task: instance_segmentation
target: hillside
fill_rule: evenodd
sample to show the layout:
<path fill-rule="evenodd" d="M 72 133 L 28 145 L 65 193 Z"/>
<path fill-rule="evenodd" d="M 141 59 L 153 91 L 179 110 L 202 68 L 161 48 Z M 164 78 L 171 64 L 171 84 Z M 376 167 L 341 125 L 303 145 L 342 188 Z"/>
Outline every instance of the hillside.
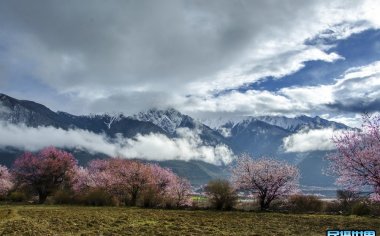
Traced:
<path fill-rule="evenodd" d="M 309 186 L 332 186 L 333 178 L 325 176 L 322 172 L 326 168 L 327 164 L 323 159 L 327 152 L 323 151 L 314 151 L 299 153 L 289 153 L 284 151 L 283 144 L 283 139 L 304 130 L 322 129 L 326 128 L 339 129 L 350 129 L 346 125 L 317 117 L 302 116 L 291 118 L 279 116 L 241 117 L 228 120 L 223 118 L 202 122 L 171 108 L 166 110 L 151 109 L 131 116 L 103 114 L 77 116 L 61 111 L 55 112 L 41 104 L 30 101 L 20 100 L 0 93 L 0 120 L 3 124 L 24 125 L 31 128 L 52 127 L 67 130 L 82 130 L 99 135 L 108 142 L 120 145 L 120 138 L 127 140 L 122 142 L 137 142 L 136 137 L 152 137 L 152 135 L 164 135 L 155 137 L 165 137 L 175 145 L 191 144 L 190 148 L 203 150 L 205 156 L 211 150 L 216 153 L 222 147 L 237 156 L 243 153 L 248 153 L 255 157 L 264 156 L 270 156 L 299 165 L 301 172 L 301 184 Z M 228 178 L 228 163 L 217 165 L 200 159 L 191 161 L 185 161 L 179 156 L 169 160 L 149 159 L 149 161 L 157 161 L 161 165 L 172 169 L 178 174 L 188 178 L 194 185 L 201 185 L 213 178 Z M 91 159 L 108 157 L 105 153 L 84 149 L 79 146 L 64 146 L 66 150 L 73 152 L 80 164 L 84 165 Z M 4 146 L 0 145 L 0 163 L 10 166 L 15 158 L 24 151 L 11 145 Z M 168 148 L 162 145 L 162 149 Z M 159 153 L 154 155 L 160 157 Z M 223 155 L 222 151 L 219 155 Z"/>

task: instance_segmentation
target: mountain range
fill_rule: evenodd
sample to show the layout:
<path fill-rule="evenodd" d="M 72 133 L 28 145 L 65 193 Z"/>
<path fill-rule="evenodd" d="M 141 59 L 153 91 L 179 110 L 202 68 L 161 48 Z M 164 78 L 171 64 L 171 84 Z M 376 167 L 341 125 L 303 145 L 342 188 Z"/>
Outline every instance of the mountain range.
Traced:
<path fill-rule="evenodd" d="M 237 156 L 243 153 L 247 153 L 255 157 L 264 156 L 272 156 L 298 165 L 301 172 L 301 184 L 305 186 L 317 186 L 321 187 L 332 186 L 334 179 L 322 173 L 327 164 L 324 158 L 326 151 L 317 151 L 294 153 L 284 152 L 283 142 L 284 138 L 304 130 L 330 128 L 335 129 L 350 129 L 346 125 L 317 117 L 300 116 L 292 118 L 281 116 L 239 117 L 232 119 L 223 118 L 211 120 L 201 120 L 195 119 L 172 108 L 164 110 L 153 109 L 130 116 L 126 116 L 122 114 L 82 115 L 78 116 L 59 111 L 55 112 L 43 105 L 32 101 L 20 100 L 0 93 L 0 121 L 17 125 L 22 124 L 28 127 L 52 127 L 67 130 L 72 129 L 89 131 L 96 134 L 103 134 L 111 140 L 121 137 L 133 139 L 138 135 L 159 134 L 171 139 L 182 137 L 179 132 L 180 128 L 196 131 L 203 144 L 207 146 L 225 145 Z M 169 168 L 178 174 L 187 178 L 195 185 L 205 184 L 209 180 L 213 178 L 226 178 L 230 174 L 228 165 L 217 165 L 198 160 L 185 161 L 178 159 L 161 161 L 152 161 Z M 4 146 L 0 142 L 0 164 L 11 165 L 14 159 L 24 151 L 10 145 Z M 69 151 L 73 152 L 80 164 L 84 165 L 93 158 L 108 158 L 104 153 L 96 153 L 78 148 L 70 148 Z"/>

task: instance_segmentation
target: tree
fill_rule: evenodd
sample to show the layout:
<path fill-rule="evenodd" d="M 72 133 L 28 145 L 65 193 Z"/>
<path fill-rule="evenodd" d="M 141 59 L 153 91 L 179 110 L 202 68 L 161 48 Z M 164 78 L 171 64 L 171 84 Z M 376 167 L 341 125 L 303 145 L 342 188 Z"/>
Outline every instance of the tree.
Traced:
<path fill-rule="evenodd" d="M 143 191 L 149 184 L 151 180 L 151 172 L 150 168 L 146 165 L 138 161 L 127 161 L 125 166 L 123 166 L 122 171 L 118 171 L 116 179 L 121 180 L 122 176 L 125 181 L 119 184 L 123 187 L 127 194 L 127 201 L 130 205 L 135 206 L 140 196 Z"/>
<path fill-rule="evenodd" d="M 349 209 L 353 203 L 357 202 L 360 198 L 359 194 L 357 192 L 349 190 L 337 190 L 337 198 L 340 203 L 341 203 L 343 210 L 349 210 Z"/>
<path fill-rule="evenodd" d="M 73 191 L 78 194 L 82 194 L 91 188 L 95 187 L 96 186 L 95 182 L 95 178 L 92 178 L 92 174 L 88 169 L 81 166 L 78 166 L 74 171 L 74 175 L 72 187 Z"/>
<path fill-rule="evenodd" d="M 372 117 L 368 115 L 362 115 L 363 122 L 361 130 L 351 130 L 345 131 L 333 137 L 333 141 L 336 147 L 337 151 L 326 158 L 330 161 L 330 172 L 338 177 L 336 183 L 345 187 L 350 190 L 356 190 L 371 186 L 373 194 L 371 195 L 372 199 L 380 201 L 380 117 L 376 116 Z"/>
<path fill-rule="evenodd" d="M 7 194 L 9 190 L 13 187 L 13 184 L 11 174 L 8 169 L 7 167 L 0 165 L 0 196 L 3 196 Z"/>
<path fill-rule="evenodd" d="M 190 205 L 190 200 L 191 186 L 189 182 L 185 179 L 178 177 L 174 172 L 167 168 L 163 168 L 156 164 L 152 164 L 154 165 L 149 165 L 151 177 L 150 178 L 150 182 L 145 189 L 144 194 L 144 206 L 152 206 L 179 207 L 183 206 Z"/>
<path fill-rule="evenodd" d="M 104 190 L 116 197 L 120 201 L 124 201 L 126 204 L 135 205 L 142 192 L 151 182 L 152 175 L 150 167 L 147 165 L 137 161 L 133 161 L 119 158 L 112 158 L 105 160 L 94 160 L 90 162 L 87 168 L 78 169 L 77 179 L 75 181 L 74 187 L 77 192 L 84 191 L 94 188 L 99 188 Z"/>
<path fill-rule="evenodd" d="M 248 191 L 252 194 L 258 194 L 261 210 L 265 210 L 269 208 L 271 202 L 279 197 L 291 194 L 297 191 L 298 187 L 299 172 L 297 167 L 282 162 L 267 158 L 257 160 L 253 160 L 249 155 L 244 155 L 238 159 L 235 167 L 232 171 L 232 179 L 237 189 Z"/>
<path fill-rule="evenodd" d="M 59 150 L 53 147 L 49 147 L 42 150 L 37 154 L 27 152 L 17 159 L 15 161 L 13 168 L 13 172 L 17 184 L 29 187 L 38 194 L 40 204 L 44 203 L 47 197 L 65 184 L 70 184 L 77 163 L 73 156 L 67 152 Z"/>
<path fill-rule="evenodd" d="M 150 175 L 149 182 L 144 189 L 142 199 L 143 197 L 143 205 L 146 207 L 164 206 L 169 204 L 169 188 L 174 182 L 176 175 L 169 169 L 163 168 L 156 164 L 147 165 L 150 169 Z"/>
<path fill-rule="evenodd" d="M 157 206 L 167 204 L 173 204 L 180 206 L 187 204 L 189 199 L 189 194 L 191 191 L 191 185 L 185 180 L 180 178 L 170 170 L 153 164 L 145 164 L 140 162 L 117 158 L 112 158 L 105 160 L 94 160 L 90 162 L 87 168 L 80 167 L 75 169 L 75 177 L 73 183 L 73 190 L 80 195 L 95 189 L 103 190 L 126 204 L 132 205 L 136 205 L 138 200 L 142 198 L 144 206 Z"/>
<path fill-rule="evenodd" d="M 88 167 L 90 174 L 90 178 L 92 183 L 92 187 L 102 188 L 114 196 L 120 201 L 125 202 L 127 198 L 130 178 L 130 169 L 131 161 L 125 159 L 117 158 L 112 158 L 105 160 L 95 160 L 90 162 Z"/>
<path fill-rule="evenodd" d="M 168 195 L 171 203 L 172 203 L 177 207 L 189 206 L 191 204 L 191 200 L 190 196 L 191 192 L 191 185 L 189 181 L 185 179 L 178 176 L 175 176 L 175 177 L 168 187 Z"/>
<path fill-rule="evenodd" d="M 231 210 L 236 202 L 237 198 L 237 195 L 235 190 L 232 186 L 229 181 L 220 179 L 216 179 L 218 180 L 213 180 L 209 181 L 205 188 L 206 195 L 208 196 L 209 200 L 211 203 L 212 207 L 218 210 L 222 210 L 223 209 L 227 210 Z"/>

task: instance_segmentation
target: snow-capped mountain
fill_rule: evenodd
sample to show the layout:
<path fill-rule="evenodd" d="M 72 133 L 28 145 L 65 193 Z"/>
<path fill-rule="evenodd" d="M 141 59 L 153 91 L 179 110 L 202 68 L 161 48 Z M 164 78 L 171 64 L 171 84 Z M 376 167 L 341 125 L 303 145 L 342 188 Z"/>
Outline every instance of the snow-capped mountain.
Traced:
<path fill-rule="evenodd" d="M 326 128 L 341 129 L 345 129 L 349 128 L 349 127 L 343 124 L 327 120 L 322 118 L 318 116 L 314 117 L 310 117 L 303 115 L 302 116 L 298 116 L 294 118 L 290 118 L 282 116 L 260 116 L 255 119 L 260 120 L 273 125 L 278 126 L 287 130 L 295 132 L 299 131 L 303 129 L 317 129 Z"/>
<path fill-rule="evenodd" d="M 324 128 L 345 129 L 350 128 L 343 124 L 316 117 L 301 116 L 292 118 L 277 116 L 245 117 L 228 117 L 217 119 L 204 120 L 205 124 L 174 109 L 161 110 L 153 109 L 128 117 L 121 114 L 88 115 L 78 116 L 63 112 L 55 112 L 40 104 L 31 101 L 19 100 L 0 93 L 0 121 L 16 124 L 22 123 L 29 127 L 50 126 L 63 129 L 77 129 L 90 131 L 97 134 L 105 134 L 111 139 L 121 135 L 127 138 L 134 138 L 138 133 L 143 135 L 154 133 L 162 134 L 170 138 L 180 137 L 177 133 L 178 128 L 186 128 L 197 133 L 201 139 L 204 145 L 213 146 L 222 144 L 227 146 L 237 155 L 246 152 L 256 157 L 264 155 L 275 157 L 299 164 L 304 179 L 309 182 L 303 184 L 317 185 L 313 180 L 320 180 L 324 183 L 329 183 L 322 174 L 323 158 L 324 152 L 293 153 L 286 153 L 282 148 L 284 138 L 304 129 L 317 129 Z M 225 171 L 215 166 L 201 162 L 193 163 L 176 160 L 165 162 L 166 166 L 175 170 L 179 174 L 189 178 L 198 183 L 206 183 L 208 179 L 217 177 L 218 170 L 221 176 L 225 176 Z M 0 147 L 0 164 L 5 161 L 8 165 L 19 151 L 12 149 Z M 82 164 L 91 159 L 94 155 L 82 151 L 75 154 Z"/>
<path fill-rule="evenodd" d="M 283 138 L 285 138 L 293 133 L 280 127 L 272 125 L 254 118 L 250 118 L 240 122 L 233 124 L 235 123 L 230 122 L 219 128 L 218 131 L 223 129 L 230 134 L 226 137 L 230 142 L 232 149 L 240 153 L 244 152 L 249 153 L 255 156 L 269 155 L 270 156 L 278 156 L 280 152 L 280 147 L 281 147 Z"/>
<path fill-rule="evenodd" d="M 31 101 L 19 100 L 3 94 L 0 94 L 0 103 L 1 107 L 0 114 L 0 120 L 15 124 L 24 124 L 29 127 L 48 126 L 65 129 L 81 129 L 90 131 L 96 133 L 104 133 L 112 138 L 119 133 L 128 138 L 133 137 L 137 134 L 160 133 L 166 133 L 161 128 L 149 122 L 141 121 L 120 115 L 115 116 L 107 114 L 101 115 L 78 116 L 63 112 L 55 112 L 40 104 Z"/>
<path fill-rule="evenodd" d="M 317 129 L 326 128 L 341 129 L 345 129 L 349 128 L 349 127 L 341 123 L 336 122 L 327 120 L 322 118 L 318 116 L 314 117 L 310 117 L 305 115 L 301 115 L 293 118 L 282 116 L 242 116 L 224 117 L 220 117 L 213 119 L 203 119 L 202 122 L 211 127 L 215 129 L 219 130 L 223 133 L 226 127 L 232 127 L 236 125 L 246 125 L 250 122 L 253 122 L 257 120 L 265 122 L 265 123 L 280 127 L 286 130 L 293 132 L 297 132 L 304 129 Z"/>
<path fill-rule="evenodd" d="M 168 136 L 176 137 L 177 134 L 176 131 L 179 128 L 186 128 L 194 131 L 199 134 L 204 144 L 210 145 L 214 146 L 220 144 L 227 144 L 226 139 L 216 130 L 212 129 L 206 125 L 191 117 L 183 114 L 172 108 L 165 110 L 151 109 L 147 111 L 138 113 L 138 114 L 131 116 L 131 118 L 141 121 L 150 122 L 156 125 L 168 133 Z"/>
<path fill-rule="evenodd" d="M 216 130 L 223 126 L 227 124 L 236 124 L 242 121 L 252 118 L 251 116 L 228 116 L 224 117 L 208 118 L 206 118 L 200 119 L 199 121 L 204 124 Z"/>
<path fill-rule="evenodd" d="M 141 112 L 135 115 L 131 116 L 133 118 L 137 120 L 143 121 L 150 122 L 158 126 L 167 132 L 171 134 L 175 132 L 177 128 L 180 128 L 183 123 L 183 121 L 191 119 L 190 117 L 182 114 L 176 110 L 171 108 L 165 110 L 151 109 L 145 112 Z"/>

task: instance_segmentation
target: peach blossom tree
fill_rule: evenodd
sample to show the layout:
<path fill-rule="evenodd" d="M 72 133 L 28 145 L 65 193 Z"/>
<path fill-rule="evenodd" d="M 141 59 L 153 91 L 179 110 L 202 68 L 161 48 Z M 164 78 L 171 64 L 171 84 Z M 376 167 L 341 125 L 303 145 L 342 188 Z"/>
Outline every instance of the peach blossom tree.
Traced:
<path fill-rule="evenodd" d="M 190 183 L 187 179 L 179 177 L 180 176 L 175 176 L 172 181 L 168 188 L 168 195 L 171 202 L 174 206 L 179 207 L 190 206 L 192 202 L 191 199 L 191 192 L 192 192 Z"/>
<path fill-rule="evenodd" d="M 91 189 L 103 189 L 113 196 L 129 205 L 136 205 L 138 200 L 142 199 L 145 206 L 154 206 L 163 205 L 167 203 L 172 203 L 177 206 L 181 206 L 188 202 L 191 185 L 186 181 L 182 179 L 170 170 L 154 164 L 147 164 L 137 161 L 118 158 L 112 158 L 105 160 L 94 160 L 90 162 L 87 168 L 80 167 L 76 169 L 76 172 L 73 186 L 73 190 L 78 194 L 82 194 Z"/>
<path fill-rule="evenodd" d="M 13 186 L 12 176 L 7 167 L 0 165 L 0 196 L 2 196 L 6 195 Z"/>
<path fill-rule="evenodd" d="M 257 195 L 259 200 L 261 210 L 265 210 L 268 209 L 272 201 L 281 197 L 289 195 L 297 191 L 298 189 L 299 171 L 297 167 L 283 162 L 268 158 L 263 158 L 256 161 L 247 155 L 244 155 L 238 159 L 236 165 L 232 171 L 232 181 L 235 185 L 236 189 L 247 191 L 253 195 Z"/>
<path fill-rule="evenodd" d="M 161 167 L 157 165 L 150 165 L 151 169 L 152 176 L 151 181 L 152 179 L 151 185 L 156 190 L 156 194 L 161 197 L 164 202 L 168 205 L 179 207 L 190 205 L 190 201 L 191 187 L 190 183 L 185 179 L 180 177 L 173 172 L 169 169 Z"/>
<path fill-rule="evenodd" d="M 370 187 L 372 191 L 371 199 L 380 201 L 380 116 L 375 116 L 363 115 L 362 130 L 349 130 L 334 136 L 333 138 L 337 151 L 326 158 L 330 161 L 330 172 L 338 177 L 336 183 L 352 190 L 359 190 L 364 188 L 362 187 Z"/>
<path fill-rule="evenodd" d="M 67 152 L 59 150 L 53 147 L 48 147 L 35 154 L 28 152 L 25 153 L 20 157 L 16 159 L 12 171 L 16 184 L 27 186 L 38 194 L 40 204 L 44 203 L 47 197 L 53 193 L 65 184 L 71 184 L 74 169 L 76 168 L 77 162 L 71 154 Z"/>

